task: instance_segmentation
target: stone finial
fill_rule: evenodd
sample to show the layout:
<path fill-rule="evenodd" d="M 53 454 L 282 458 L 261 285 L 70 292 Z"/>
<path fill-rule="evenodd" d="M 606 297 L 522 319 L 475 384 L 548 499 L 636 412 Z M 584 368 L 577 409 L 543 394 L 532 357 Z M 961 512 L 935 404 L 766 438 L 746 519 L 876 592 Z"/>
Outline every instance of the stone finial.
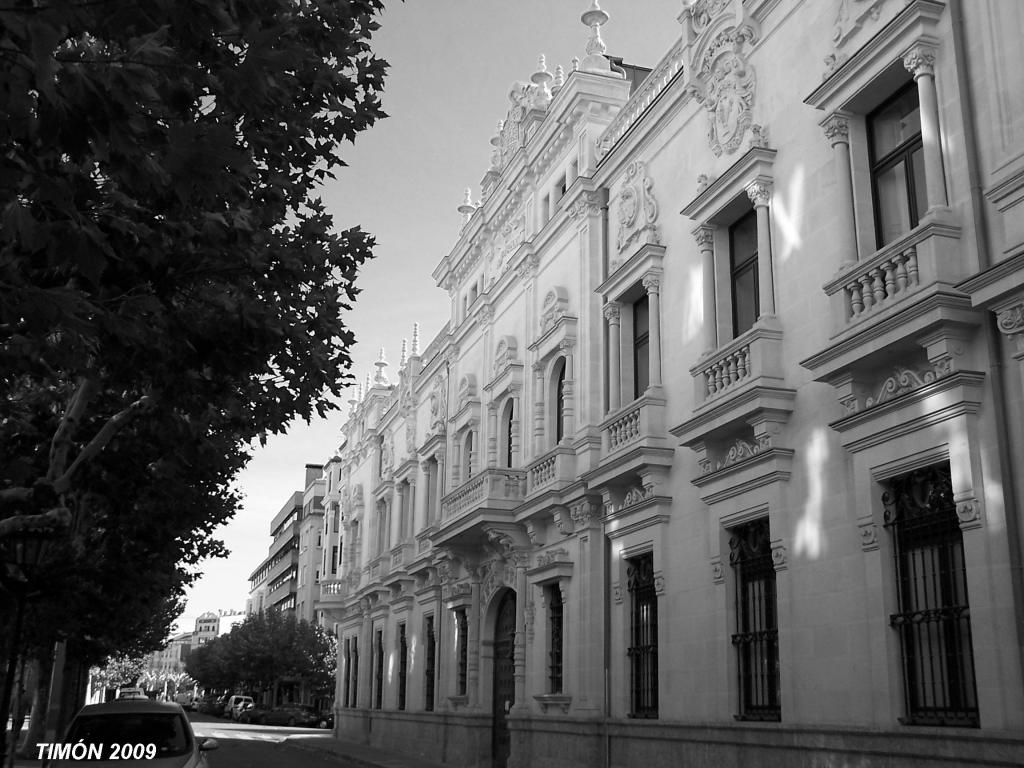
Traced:
<path fill-rule="evenodd" d="M 468 187 L 465 189 L 463 202 L 458 206 L 457 210 L 463 217 L 464 223 L 468 223 L 469 219 L 475 211 L 476 207 L 472 201 L 470 188 Z"/>
<path fill-rule="evenodd" d="M 580 67 L 580 61 L 579 57 L 573 57 L 571 60 L 572 71 L 578 71 Z"/>
<path fill-rule="evenodd" d="M 371 387 L 371 376 L 369 371 L 366 376 L 365 383 L 365 393 L 367 397 L 370 393 Z"/>
<path fill-rule="evenodd" d="M 385 350 L 383 344 L 380 348 L 379 357 L 377 361 L 373 364 L 377 368 L 377 372 L 374 378 L 374 384 L 381 386 L 389 386 L 390 382 L 385 369 L 389 366 L 385 358 Z"/>
<path fill-rule="evenodd" d="M 501 165 L 501 136 L 504 126 L 504 121 L 499 120 L 496 127 L 496 133 L 490 138 L 489 142 L 492 147 L 491 160 L 491 170 L 500 171 Z"/>
<path fill-rule="evenodd" d="M 565 73 L 563 68 L 560 64 L 556 66 L 552 90 L 555 94 L 564 86 L 565 80 Z"/>
<path fill-rule="evenodd" d="M 420 356 L 419 322 L 415 322 L 413 326 L 413 330 L 411 350 L 411 356 Z"/>
<path fill-rule="evenodd" d="M 610 63 L 604 55 L 607 49 L 601 36 L 600 29 L 610 18 L 608 14 L 600 8 L 598 0 L 593 0 L 591 7 L 581 15 L 581 22 L 590 29 L 591 34 L 586 46 L 587 56 L 583 59 L 581 67 L 583 71 L 599 73 L 611 73 Z"/>
<path fill-rule="evenodd" d="M 348 401 L 350 408 L 350 415 L 354 413 L 358 405 L 362 399 L 362 389 L 361 385 L 357 385 L 356 389 L 352 390 L 351 396 Z"/>
<path fill-rule="evenodd" d="M 549 105 L 552 99 L 552 92 L 550 88 L 550 84 L 553 79 L 552 75 L 547 69 L 545 56 L 541 54 L 538 59 L 538 68 L 531 77 L 531 82 L 537 86 L 534 96 L 533 107 L 543 109 Z"/>
<path fill-rule="evenodd" d="M 399 366 L 400 369 L 404 369 L 406 367 L 408 360 L 408 356 L 407 352 L 408 346 L 408 342 L 407 338 L 403 338 L 402 341 Z"/>

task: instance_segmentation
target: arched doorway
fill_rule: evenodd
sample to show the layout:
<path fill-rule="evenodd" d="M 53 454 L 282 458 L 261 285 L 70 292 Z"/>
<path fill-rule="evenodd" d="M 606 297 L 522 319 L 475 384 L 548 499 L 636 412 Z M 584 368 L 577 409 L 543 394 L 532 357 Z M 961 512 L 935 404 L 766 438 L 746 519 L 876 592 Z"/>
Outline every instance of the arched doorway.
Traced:
<path fill-rule="evenodd" d="M 498 606 L 495 623 L 492 698 L 493 710 L 492 747 L 493 763 L 494 768 L 505 768 L 510 754 L 510 735 L 508 727 L 508 713 L 515 701 L 514 658 L 514 643 L 516 624 L 516 598 L 513 590 L 506 590 Z"/>

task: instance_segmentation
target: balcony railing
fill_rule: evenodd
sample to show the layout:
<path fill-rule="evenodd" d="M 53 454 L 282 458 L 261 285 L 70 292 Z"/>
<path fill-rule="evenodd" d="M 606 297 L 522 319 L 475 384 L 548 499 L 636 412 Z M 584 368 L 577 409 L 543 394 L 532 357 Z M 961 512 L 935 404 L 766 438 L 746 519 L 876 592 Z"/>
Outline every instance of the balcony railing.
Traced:
<path fill-rule="evenodd" d="M 575 452 L 567 446 L 557 446 L 530 464 L 527 469 L 528 477 L 528 495 L 542 490 L 549 487 L 558 486 L 560 483 L 573 480 Z"/>
<path fill-rule="evenodd" d="M 952 286 L 965 275 L 958 251 L 959 228 L 935 221 L 923 224 L 896 241 L 882 248 L 869 258 L 848 267 L 824 287 L 833 307 L 835 333 L 841 334 L 894 308 L 904 306 L 917 299 L 910 299 L 927 287 L 941 282 Z"/>
<path fill-rule="evenodd" d="M 650 438 L 660 441 L 667 435 L 664 420 L 664 399 L 645 394 L 612 414 L 601 426 L 605 455 L 610 454 Z"/>
<path fill-rule="evenodd" d="M 442 499 L 442 525 L 449 523 L 476 508 L 485 507 L 495 507 L 509 510 L 525 496 L 527 474 L 525 470 L 488 468 L 478 474 Z"/>
<path fill-rule="evenodd" d="M 782 332 L 767 318 L 762 318 L 753 328 L 725 345 L 690 369 L 694 378 L 696 399 L 699 407 L 719 401 L 748 384 L 763 379 L 782 380 Z"/>

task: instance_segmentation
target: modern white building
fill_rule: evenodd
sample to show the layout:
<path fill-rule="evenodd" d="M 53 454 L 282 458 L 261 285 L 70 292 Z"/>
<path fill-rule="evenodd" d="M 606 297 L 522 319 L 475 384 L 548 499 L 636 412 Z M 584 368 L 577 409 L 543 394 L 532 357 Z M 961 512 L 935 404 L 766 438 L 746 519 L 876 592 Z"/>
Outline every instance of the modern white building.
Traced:
<path fill-rule="evenodd" d="M 326 536 L 332 553 L 318 606 L 340 636 L 335 728 L 343 736 L 400 748 L 457 766 L 644 766 L 1007 765 L 1024 763 L 1024 585 L 1022 581 L 1024 437 L 1024 3 L 1008 0 L 688 0 L 676 18 L 651 18 L 651 25 L 679 24 L 679 39 L 649 71 L 606 57 L 602 33 L 614 52 L 614 26 L 595 1 L 582 17 L 592 38 L 573 66 L 537 69 L 512 94 L 478 195 L 467 194 L 461 236 L 433 273 L 452 301 L 450 321 L 421 352 L 417 337 L 390 377 L 382 354 L 371 385 L 353 401 L 340 450 L 325 469 Z"/>

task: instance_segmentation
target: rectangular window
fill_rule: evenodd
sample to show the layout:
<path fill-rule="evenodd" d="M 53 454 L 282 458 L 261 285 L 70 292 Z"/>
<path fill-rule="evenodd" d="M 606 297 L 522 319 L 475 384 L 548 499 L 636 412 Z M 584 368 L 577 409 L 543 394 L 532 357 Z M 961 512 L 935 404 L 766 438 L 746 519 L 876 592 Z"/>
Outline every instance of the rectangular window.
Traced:
<path fill-rule="evenodd" d="M 735 574 L 737 631 L 731 638 L 737 654 L 739 697 L 739 712 L 736 719 L 778 721 L 781 717 L 776 584 L 776 575 L 771 553 L 769 521 L 763 518 L 733 529 L 730 541 L 730 562 Z"/>
<path fill-rule="evenodd" d="M 649 359 L 650 355 L 649 332 L 650 324 L 648 295 L 646 294 L 633 304 L 633 358 L 634 380 L 634 399 L 640 397 L 646 390 L 649 384 Z"/>
<path fill-rule="evenodd" d="M 343 643 L 343 659 L 345 667 L 345 676 L 343 681 L 342 702 L 343 706 L 349 707 L 352 657 L 351 652 L 351 638 L 346 638 Z"/>
<path fill-rule="evenodd" d="M 377 629 L 375 635 L 375 646 L 374 650 L 375 658 L 374 681 L 375 694 L 374 699 L 374 708 L 381 709 L 383 702 L 384 660 L 383 629 Z"/>
<path fill-rule="evenodd" d="M 729 227 L 730 269 L 730 277 L 733 323 L 733 338 L 738 337 L 752 327 L 759 314 L 757 225 L 756 212 L 752 209 Z"/>
<path fill-rule="evenodd" d="M 943 464 L 912 472 L 892 480 L 883 496 L 885 523 L 893 538 L 898 611 L 890 617 L 890 623 L 900 636 L 906 716 L 900 720 L 906 724 L 979 727 L 979 720 L 963 542 L 954 502 L 949 464 Z"/>
<path fill-rule="evenodd" d="M 912 82 L 869 115 L 867 119 L 877 246 L 881 247 L 913 229 L 927 208 L 920 112 L 917 88 Z"/>
<path fill-rule="evenodd" d="M 658 718 L 658 625 L 657 596 L 654 584 L 653 553 L 647 553 L 627 560 L 627 583 L 630 600 L 630 643 L 627 652 L 630 664 L 630 718 Z"/>
<path fill-rule="evenodd" d="M 467 692 L 468 646 L 468 617 L 466 608 L 457 608 L 455 612 L 457 640 L 457 695 L 464 696 Z"/>
<path fill-rule="evenodd" d="M 350 685 L 351 697 L 349 707 L 357 707 L 358 695 L 359 663 L 358 638 L 353 636 L 352 641 L 352 659 L 350 681 Z"/>
<path fill-rule="evenodd" d="M 398 694 L 398 710 L 406 710 L 407 675 L 408 671 L 408 646 L 405 622 L 398 624 L 399 644 Z"/>
<path fill-rule="evenodd" d="M 433 711 L 435 706 L 436 659 L 437 647 L 434 620 L 434 615 L 425 616 L 426 655 L 425 664 L 425 702 L 424 707 L 426 711 Z"/>
<path fill-rule="evenodd" d="M 549 633 L 548 654 L 548 665 L 549 693 L 561 693 L 563 688 L 563 603 L 561 589 L 557 586 L 546 587 L 548 608 L 548 629 Z"/>
<path fill-rule="evenodd" d="M 332 548 L 331 557 L 330 572 L 332 575 L 337 573 L 337 564 L 339 547 L 335 544 Z"/>

